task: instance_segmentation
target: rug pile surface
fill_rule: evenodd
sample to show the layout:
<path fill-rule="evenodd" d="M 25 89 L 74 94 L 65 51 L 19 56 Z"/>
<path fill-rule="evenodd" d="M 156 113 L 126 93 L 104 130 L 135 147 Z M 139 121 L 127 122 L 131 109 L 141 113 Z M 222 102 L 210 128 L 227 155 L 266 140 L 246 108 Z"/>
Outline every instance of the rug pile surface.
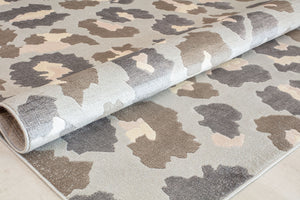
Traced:
<path fill-rule="evenodd" d="M 0 2 L 0 64 L 0 130 L 6 140 L 16 152 L 24 153 L 23 158 L 67 199 L 135 200 L 168 199 L 174 200 L 215 199 L 227 198 L 255 178 L 259 173 L 298 146 L 300 139 L 300 32 L 300 2 L 295 0 L 284 1 L 218 0 L 198 0 L 190 1 L 168 0 L 139 1 L 135 0 L 101 1 L 35 1 L 31 3 L 20 1 L 4 1 Z"/>

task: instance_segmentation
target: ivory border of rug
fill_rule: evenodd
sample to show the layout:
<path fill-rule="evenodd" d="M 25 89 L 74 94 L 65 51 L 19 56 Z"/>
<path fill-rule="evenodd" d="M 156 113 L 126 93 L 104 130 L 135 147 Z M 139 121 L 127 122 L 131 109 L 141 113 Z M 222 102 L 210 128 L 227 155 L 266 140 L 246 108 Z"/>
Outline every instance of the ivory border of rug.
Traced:
<path fill-rule="evenodd" d="M 281 161 L 292 153 L 297 149 L 300 147 L 300 144 L 298 144 L 287 152 L 282 156 L 277 159 L 276 159 L 269 165 L 264 169 L 262 170 L 256 175 L 252 178 L 247 181 L 228 195 L 222 200 L 229 200 L 244 189 L 249 185 L 255 181 L 267 172 Z M 0 136 L 0 142 L 6 146 L 11 151 L 15 154 L 17 158 L 21 160 L 25 165 L 37 175 L 39 179 L 40 179 L 52 190 L 58 195 L 58 197 L 64 200 L 67 200 L 67 198 L 59 191 L 42 175 L 25 159 L 19 154 L 10 147 L 4 139 L 4 138 Z"/>

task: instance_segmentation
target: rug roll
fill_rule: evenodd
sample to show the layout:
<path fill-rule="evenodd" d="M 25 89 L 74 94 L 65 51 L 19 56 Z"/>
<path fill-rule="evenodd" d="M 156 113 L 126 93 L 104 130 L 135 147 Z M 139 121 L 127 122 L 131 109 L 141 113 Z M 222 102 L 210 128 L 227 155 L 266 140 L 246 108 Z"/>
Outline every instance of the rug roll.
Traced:
<path fill-rule="evenodd" d="M 259 1 L 259 3 L 235 2 L 231 6 L 226 4 L 232 12 L 217 14 L 216 9 L 226 10 L 228 8 L 218 8 L 218 4 L 204 3 L 190 3 L 194 9 L 187 8 L 183 13 L 184 18 L 177 16 L 182 10 L 175 9 L 174 14 L 164 15 L 165 10 L 154 1 L 156 8 L 154 16 L 150 14 L 152 10 L 142 11 L 144 7 L 138 3 L 128 7 L 113 7 L 109 4 L 103 7 L 99 4 L 97 15 L 99 19 L 121 23 L 125 20 L 155 18 L 155 23 L 143 26 L 143 30 L 151 29 L 148 34 L 146 30 L 143 36 L 148 36 L 154 43 L 150 43 L 146 38 L 143 46 L 143 38 L 138 37 L 140 48 L 134 48 L 130 45 L 117 48 L 109 45 L 111 41 L 105 40 L 104 46 L 111 48 L 115 51 L 95 52 L 95 48 L 88 48 L 64 47 L 60 41 L 66 41 L 71 44 L 84 43 L 101 45 L 103 38 L 124 39 L 124 34 L 132 34 L 141 31 L 133 27 L 123 26 L 116 23 L 108 24 L 100 20 L 90 19 L 95 13 L 77 16 L 75 11 L 70 12 L 66 10 L 77 6 L 60 3 L 60 7 L 53 2 L 49 5 L 32 4 L 26 5 L 16 3 L 0 12 L 0 19 L 4 22 L 2 32 L 11 31 L 11 27 L 22 29 L 34 29 L 22 37 L 26 44 L 18 49 L 18 54 L 31 52 L 27 56 L 19 55 L 14 57 L 12 48 L 16 48 L 5 44 L 1 47 L 5 53 L 2 64 L 8 59 L 11 64 L 9 68 L 11 83 L 27 88 L 23 90 L 17 89 L 15 94 L 12 92 L 0 97 L 4 99 L 0 104 L 0 129 L 5 138 L 17 152 L 26 153 L 32 150 L 134 103 L 151 96 L 178 83 L 227 61 L 255 47 L 298 27 L 300 23 L 300 1 Z M 60 26 L 53 26 L 51 30 L 36 27 L 40 25 L 45 26 L 55 24 L 53 20 L 68 18 L 72 17 L 78 21 L 78 28 L 71 29 L 73 36 L 61 28 L 67 21 L 59 22 Z M 187 13 L 203 14 L 199 20 L 193 20 L 194 16 L 189 19 Z M 157 31 L 166 37 L 158 38 L 152 31 Z M 141 26 L 141 22 L 137 20 L 132 25 Z M 30 15 L 31 11 L 36 13 L 36 19 Z M 100 36 L 100 40 L 94 40 L 94 35 Z M 38 49 L 48 47 L 51 54 L 44 49 Z M 47 44 L 36 49 L 36 45 Z M 119 56 L 107 56 L 116 54 L 119 50 Z M 44 19 L 52 15 L 53 19 Z M 14 40 L 7 37 L 8 42 Z M 23 74 L 21 69 L 27 69 Z M 123 52 L 122 48 L 129 48 Z M 63 50 L 57 50 L 58 46 Z"/>

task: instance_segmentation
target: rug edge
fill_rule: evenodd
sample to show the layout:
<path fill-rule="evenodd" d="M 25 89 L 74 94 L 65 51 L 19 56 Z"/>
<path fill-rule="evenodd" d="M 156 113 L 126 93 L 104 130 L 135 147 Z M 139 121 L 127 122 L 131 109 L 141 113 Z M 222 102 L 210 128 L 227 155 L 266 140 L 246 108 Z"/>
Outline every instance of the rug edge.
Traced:
<path fill-rule="evenodd" d="M 252 178 L 247 181 L 243 184 L 227 195 L 222 199 L 224 200 L 229 200 L 235 196 L 240 192 L 249 186 L 249 185 L 253 183 L 275 166 L 281 161 L 287 157 L 299 148 L 300 148 L 300 144 L 298 144 L 287 152 L 285 153 L 281 156 L 273 161 L 271 161 L 271 164 L 261 170 Z M 10 151 L 14 153 L 19 160 L 20 160 L 42 181 L 60 198 L 64 200 L 68 200 L 67 199 L 59 190 L 54 187 L 52 183 L 51 183 L 39 172 L 24 158 L 10 147 L 5 140 L 1 137 L 0 138 L 0 143 L 4 144 Z"/>
<path fill-rule="evenodd" d="M 279 164 L 279 162 L 283 160 L 294 152 L 299 148 L 300 148 L 300 144 L 299 144 L 292 148 L 287 152 L 270 162 L 272 163 L 266 167 L 267 168 L 261 167 L 264 168 L 257 173 L 257 174 L 240 186 L 234 190 L 229 194 L 224 197 L 223 200 L 229 200 L 235 196 L 240 192 L 245 189 L 251 184 L 258 180 L 259 178 L 265 174 L 274 167 L 278 164 Z"/>
<path fill-rule="evenodd" d="M 60 198 L 63 200 L 67 200 L 67 199 L 59 190 L 54 187 L 52 183 L 51 183 L 39 172 L 24 158 L 18 153 L 9 145 L 7 143 L 4 139 L 5 138 L 0 137 L 0 143 L 6 146 L 18 159 L 24 163 L 26 167 L 27 167 L 42 181 Z"/>

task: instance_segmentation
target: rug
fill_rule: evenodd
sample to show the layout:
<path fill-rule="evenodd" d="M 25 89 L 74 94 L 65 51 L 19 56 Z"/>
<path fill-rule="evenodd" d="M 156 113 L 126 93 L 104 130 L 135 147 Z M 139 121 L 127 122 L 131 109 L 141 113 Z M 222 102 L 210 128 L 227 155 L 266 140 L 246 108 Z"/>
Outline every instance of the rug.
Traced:
<path fill-rule="evenodd" d="M 300 26 L 300 4 L 296 1 L 187 1 L 163 0 L 143 2 L 142 1 L 113 1 L 37 1 L 32 4 L 21 2 L 2 2 L 0 16 L 2 41 L 0 52 L 2 67 L 0 75 L 0 129 L 8 143 L 19 153 L 27 153 L 22 156 L 67 199 L 121 199 L 127 200 L 146 199 L 222 199 L 228 197 L 245 184 L 252 180 L 263 170 L 295 148 L 300 140 L 299 38 L 300 34 L 298 29 L 278 38 L 277 37 Z"/>
<path fill-rule="evenodd" d="M 124 199 L 167 199 L 173 200 L 200 199 L 223 199 L 256 177 L 260 172 L 298 146 L 300 139 L 300 74 L 300 58 L 300 30 L 296 30 L 252 50 L 230 61 L 223 64 L 216 69 L 187 80 L 147 100 L 137 103 L 110 116 L 97 121 L 36 150 L 24 155 L 25 159 L 34 167 L 63 194 L 70 199 L 103 199 L 107 200 Z"/>

